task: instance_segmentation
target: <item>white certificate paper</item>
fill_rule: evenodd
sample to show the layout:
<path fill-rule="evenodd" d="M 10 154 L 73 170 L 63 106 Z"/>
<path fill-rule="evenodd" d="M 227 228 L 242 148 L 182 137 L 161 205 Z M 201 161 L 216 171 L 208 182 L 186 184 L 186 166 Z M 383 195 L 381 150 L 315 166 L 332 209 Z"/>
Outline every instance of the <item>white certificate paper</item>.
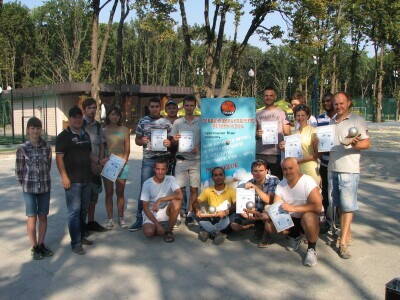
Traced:
<path fill-rule="evenodd" d="M 178 152 L 182 152 L 180 153 L 187 152 L 192 152 L 194 147 L 193 135 L 193 131 L 182 131 L 181 130 L 180 135 L 181 136 L 179 140 Z"/>
<path fill-rule="evenodd" d="M 335 129 L 335 125 L 325 125 L 327 126 L 323 126 L 317 127 L 318 147 L 318 152 L 330 152 L 334 145 Z"/>
<path fill-rule="evenodd" d="M 111 154 L 100 175 L 108 179 L 113 182 L 115 182 L 119 175 L 126 162 L 125 160 L 113 154 Z"/>
<path fill-rule="evenodd" d="M 163 144 L 163 141 L 167 139 L 167 129 L 151 129 L 151 150 L 154 151 L 167 151 L 167 146 L 166 148 Z"/>
<path fill-rule="evenodd" d="M 272 144 L 278 144 L 278 121 L 262 121 L 261 124 L 261 128 L 263 132 L 262 137 L 262 143 L 263 145 Z"/>
<path fill-rule="evenodd" d="M 284 137 L 285 143 L 285 158 L 287 157 L 302 158 L 303 154 L 301 146 L 301 135 L 299 134 L 292 134 L 294 135 L 286 136 Z"/>
<path fill-rule="evenodd" d="M 254 189 L 236 188 L 236 213 L 240 214 L 243 213 L 244 213 L 244 209 L 246 209 L 246 204 L 249 202 L 253 202 L 254 204 L 254 209 L 255 207 L 255 191 Z"/>
<path fill-rule="evenodd" d="M 278 202 L 269 206 L 267 210 L 268 214 L 270 217 L 278 233 L 279 232 L 280 232 L 290 228 L 294 226 L 294 224 L 291 217 L 289 213 L 281 209 L 282 202 Z"/>

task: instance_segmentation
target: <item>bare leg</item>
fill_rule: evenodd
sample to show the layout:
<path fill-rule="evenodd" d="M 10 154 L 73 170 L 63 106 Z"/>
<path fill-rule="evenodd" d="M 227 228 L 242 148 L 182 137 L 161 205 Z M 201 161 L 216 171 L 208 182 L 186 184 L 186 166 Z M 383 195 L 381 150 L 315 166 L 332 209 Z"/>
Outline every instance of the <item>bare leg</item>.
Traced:
<path fill-rule="evenodd" d="M 301 224 L 305 232 L 306 237 L 308 241 L 312 243 L 316 243 L 318 239 L 319 231 L 319 216 L 316 214 L 312 212 L 308 212 L 304 213 L 301 219 Z"/>
<path fill-rule="evenodd" d="M 112 202 L 113 194 L 113 182 L 109 181 L 111 180 L 104 179 L 105 195 L 105 203 L 107 215 L 108 218 L 111 219 L 113 218 L 113 200 Z"/>
<path fill-rule="evenodd" d="M 154 224 L 146 223 L 148 224 L 143 224 L 143 232 L 146 237 L 150 238 L 155 236 L 156 234 L 156 226 Z"/>
<path fill-rule="evenodd" d="M 37 217 L 35 216 L 28 216 L 27 221 L 27 229 L 28 237 L 31 243 L 32 247 L 33 247 L 37 246 L 38 242 L 37 244 L 36 227 L 36 223 Z"/>
<path fill-rule="evenodd" d="M 194 187 L 190 187 L 190 196 L 188 208 L 188 212 L 194 211 L 193 210 L 193 203 L 197 200 L 198 194 L 198 188 Z"/>
<path fill-rule="evenodd" d="M 116 192 L 117 198 L 118 216 L 120 217 L 124 217 L 125 200 L 124 193 L 125 188 L 126 180 L 124 180 L 118 179 L 116 182 Z"/>
<path fill-rule="evenodd" d="M 169 218 L 168 223 L 168 230 L 171 231 L 172 231 L 173 227 L 176 223 L 178 215 L 180 211 L 181 205 L 181 200 L 175 199 L 173 200 L 172 200 L 168 206 L 167 210 L 167 214 Z"/>
<path fill-rule="evenodd" d="M 340 244 L 343 245 L 347 245 L 351 236 L 350 229 L 351 224 L 353 217 L 353 212 L 342 212 L 341 217 L 341 229 Z"/>
<path fill-rule="evenodd" d="M 38 216 L 39 220 L 39 228 L 38 243 L 39 245 L 44 243 L 44 241 L 47 229 L 47 215 L 40 215 Z"/>

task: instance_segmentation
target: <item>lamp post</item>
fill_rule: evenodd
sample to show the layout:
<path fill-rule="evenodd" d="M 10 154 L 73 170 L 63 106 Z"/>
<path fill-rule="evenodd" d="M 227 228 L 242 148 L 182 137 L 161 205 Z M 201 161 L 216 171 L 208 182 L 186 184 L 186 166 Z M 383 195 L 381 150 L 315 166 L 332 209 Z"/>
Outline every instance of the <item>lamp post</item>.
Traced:
<path fill-rule="evenodd" d="M 292 93 L 291 89 L 292 87 L 293 81 L 293 77 L 291 76 L 290 75 L 287 79 L 289 90 L 288 98 L 291 99 Z"/>
<path fill-rule="evenodd" d="M 251 87 L 251 93 L 253 98 L 255 95 L 255 72 L 251 67 L 250 70 L 248 72 L 248 76 L 251 78 L 253 78 L 253 81 Z"/>
<path fill-rule="evenodd" d="M 313 87 L 311 101 L 311 110 L 313 115 L 315 115 L 317 114 L 319 95 L 319 90 L 318 86 L 319 76 L 319 69 L 318 58 L 317 56 L 313 56 L 313 62 L 316 67 L 316 71 L 314 77 Z"/>

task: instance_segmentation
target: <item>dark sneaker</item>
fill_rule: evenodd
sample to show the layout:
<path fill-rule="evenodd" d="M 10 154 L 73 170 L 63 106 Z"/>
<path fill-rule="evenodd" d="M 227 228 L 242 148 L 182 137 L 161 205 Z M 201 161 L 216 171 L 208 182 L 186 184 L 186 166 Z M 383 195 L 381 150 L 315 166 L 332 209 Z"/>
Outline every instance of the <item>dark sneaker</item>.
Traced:
<path fill-rule="evenodd" d="M 198 235 L 198 239 L 203 242 L 206 242 L 207 241 L 209 237 L 209 233 L 205 231 L 200 231 Z"/>
<path fill-rule="evenodd" d="M 31 254 L 33 259 L 36 260 L 40 260 L 44 258 L 41 252 L 39 247 L 38 246 L 34 246 L 36 247 L 31 248 Z"/>
<path fill-rule="evenodd" d="M 194 222 L 194 218 L 190 215 L 188 215 L 185 219 L 185 225 L 193 224 Z"/>
<path fill-rule="evenodd" d="M 128 229 L 129 231 L 133 232 L 137 231 L 141 229 L 143 224 L 143 219 L 141 218 L 137 218 L 135 223 L 131 225 Z"/>
<path fill-rule="evenodd" d="M 214 238 L 213 242 L 215 245 L 219 245 L 223 243 L 225 239 L 225 235 L 219 232 L 219 233 L 216 234 Z"/>
<path fill-rule="evenodd" d="M 104 232 L 108 230 L 95 221 L 91 222 L 90 221 L 87 225 L 87 229 L 88 231 L 99 232 Z"/>
<path fill-rule="evenodd" d="M 82 246 L 80 245 L 78 246 L 76 246 L 72 248 L 72 252 L 76 253 L 74 254 L 82 255 L 86 254 L 86 253 Z"/>
<path fill-rule="evenodd" d="M 330 224 L 327 222 L 323 222 L 320 226 L 320 234 L 326 234 L 328 233 L 330 228 Z"/>
<path fill-rule="evenodd" d="M 82 244 L 85 245 L 89 245 L 89 246 L 94 244 L 94 242 L 85 238 L 84 237 L 81 241 Z"/>
<path fill-rule="evenodd" d="M 259 241 L 257 245 L 258 248 L 268 248 L 273 242 L 271 238 L 265 233 L 262 236 L 262 237 Z"/>
<path fill-rule="evenodd" d="M 43 257 L 48 257 L 53 256 L 54 253 L 48 248 L 43 244 L 42 244 L 38 246 L 40 250 Z"/>

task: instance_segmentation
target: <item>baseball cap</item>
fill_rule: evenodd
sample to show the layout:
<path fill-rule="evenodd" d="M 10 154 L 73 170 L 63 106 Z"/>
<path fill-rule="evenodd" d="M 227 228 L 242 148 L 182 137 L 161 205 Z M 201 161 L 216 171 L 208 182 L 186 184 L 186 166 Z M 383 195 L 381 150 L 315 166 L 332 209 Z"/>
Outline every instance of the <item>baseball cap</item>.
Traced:
<path fill-rule="evenodd" d="M 77 115 L 83 116 L 82 110 L 77 106 L 73 106 L 69 111 L 68 115 L 70 116 L 68 117 L 74 117 L 79 116 Z"/>
<path fill-rule="evenodd" d="M 169 99 L 166 104 L 166 106 L 170 105 L 171 104 L 177 105 L 177 103 L 171 99 Z"/>

